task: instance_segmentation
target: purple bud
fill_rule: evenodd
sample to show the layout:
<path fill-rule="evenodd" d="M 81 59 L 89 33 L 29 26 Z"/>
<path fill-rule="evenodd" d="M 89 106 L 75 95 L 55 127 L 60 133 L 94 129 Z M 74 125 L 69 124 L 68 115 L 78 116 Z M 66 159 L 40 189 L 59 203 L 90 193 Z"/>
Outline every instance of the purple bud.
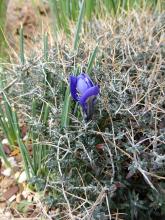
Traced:
<path fill-rule="evenodd" d="M 83 110 L 83 111 L 86 115 L 88 120 L 90 119 L 93 113 L 94 109 L 95 100 L 99 93 L 99 86 L 94 84 L 90 78 L 87 74 L 82 73 L 76 77 L 77 76 L 70 76 L 70 91 L 73 99 L 78 102 L 81 106 Z"/>

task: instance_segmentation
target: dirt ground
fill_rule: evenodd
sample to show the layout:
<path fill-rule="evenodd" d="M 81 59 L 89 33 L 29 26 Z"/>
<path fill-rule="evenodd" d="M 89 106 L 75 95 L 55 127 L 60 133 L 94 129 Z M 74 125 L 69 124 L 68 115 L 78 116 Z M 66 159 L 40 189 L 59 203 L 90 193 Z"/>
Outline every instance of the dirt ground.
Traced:
<path fill-rule="evenodd" d="M 31 49 L 35 47 L 33 46 L 37 47 L 37 44 L 40 43 L 41 36 L 43 36 L 42 33 L 47 32 L 49 31 L 50 17 L 50 10 L 48 6 L 40 0 L 30 1 L 32 0 L 9 0 L 8 2 L 7 9 L 6 30 L 6 36 L 9 44 L 11 48 L 18 52 L 19 48 L 19 31 L 22 24 L 24 31 L 25 50 L 27 54 Z"/>

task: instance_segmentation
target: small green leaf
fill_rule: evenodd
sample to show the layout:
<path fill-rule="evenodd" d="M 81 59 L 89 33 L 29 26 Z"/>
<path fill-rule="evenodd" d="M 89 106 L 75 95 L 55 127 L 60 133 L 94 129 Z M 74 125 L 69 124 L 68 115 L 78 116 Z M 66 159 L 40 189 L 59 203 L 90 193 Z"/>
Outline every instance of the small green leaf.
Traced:
<path fill-rule="evenodd" d="M 70 105 L 71 98 L 70 94 L 70 90 L 69 86 L 68 86 L 65 93 L 65 97 L 62 111 L 61 123 L 61 127 L 63 128 L 67 127 L 69 123 L 69 119 Z"/>

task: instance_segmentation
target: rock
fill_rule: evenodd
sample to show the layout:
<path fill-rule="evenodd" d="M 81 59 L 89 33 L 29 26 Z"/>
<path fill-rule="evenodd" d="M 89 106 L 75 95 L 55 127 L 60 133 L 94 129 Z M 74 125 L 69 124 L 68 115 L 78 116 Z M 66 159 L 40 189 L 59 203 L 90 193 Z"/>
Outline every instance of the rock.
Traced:
<path fill-rule="evenodd" d="M 28 139 L 28 135 L 26 135 L 23 137 L 23 141 L 29 140 Z"/>
<path fill-rule="evenodd" d="M 2 141 L 2 145 L 9 145 L 8 139 L 3 139 Z"/>
<path fill-rule="evenodd" d="M 8 200 L 19 191 L 19 187 L 16 185 L 12 187 L 7 190 L 3 195 L 4 200 Z"/>
<path fill-rule="evenodd" d="M 25 171 L 23 171 L 20 175 L 18 181 L 18 183 L 22 183 L 26 181 L 27 179 L 27 177 Z"/>
<path fill-rule="evenodd" d="M 17 166 L 17 165 L 16 161 L 14 157 L 9 157 L 8 160 L 10 163 L 12 167 Z"/>
<path fill-rule="evenodd" d="M 1 171 L 1 174 L 8 177 L 11 175 L 12 169 L 11 168 L 7 168 L 7 169 Z"/>
<path fill-rule="evenodd" d="M 10 203 L 14 201 L 15 199 L 16 201 L 16 195 L 13 195 L 13 196 L 8 199 L 8 200 Z"/>
<path fill-rule="evenodd" d="M 26 188 L 23 192 L 22 190 L 22 195 L 26 200 L 27 198 L 30 193 Z"/>

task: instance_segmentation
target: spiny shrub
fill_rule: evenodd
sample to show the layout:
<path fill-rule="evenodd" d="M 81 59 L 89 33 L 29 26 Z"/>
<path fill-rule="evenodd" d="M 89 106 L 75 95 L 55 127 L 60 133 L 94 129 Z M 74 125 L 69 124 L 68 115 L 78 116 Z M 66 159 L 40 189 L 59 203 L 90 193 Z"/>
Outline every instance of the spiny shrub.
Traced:
<path fill-rule="evenodd" d="M 133 12 L 129 16 L 103 23 L 91 22 L 91 32 L 84 36 L 76 54 L 72 53 L 66 44 L 62 44 L 48 51 L 48 59 L 28 60 L 26 65 L 15 67 L 15 75 L 18 79 L 18 83 L 8 91 L 8 96 L 12 99 L 15 93 L 14 100 L 17 106 L 24 110 L 24 115 L 29 131 L 33 131 L 34 150 L 37 144 L 42 145 L 42 149 L 46 149 L 46 153 L 41 158 L 41 167 L 31 179 L 31 183 L 35 190 L 44 191 L 43 201 L 50 207 L 50 216 L 55 219 L 61 218 L 68 219 L 145 219 L 165 219 L 164 171 L 165 129 L 165 103 L 164 99 L 165 87 L 165 71 L 164 64 L 165 52 L 163 44 L 163 34 L 164 16 L 137 14 Z M 78 74 L 87 69 L 89 57 L 89 46 L 97 36 L 101 36 L 97 58 L 94 63 L 90 76 L 94 82 L 100 86 L 100 94 L 96 104 L 92 121 L 85 122 L 80 107 L 70 98 L 67 116 L 69 120 L 67 126 L 61 126 L 61 115 L 65 106 L 65 92 L 68 85 L 69 74 Z M 45 105 L 49 105 L 49 113 L 46 120 L 41 119 L 45 112 Z M 35 101 L 35 108 L 31 108 Z M 58 208 L 59 212 L 54 211 Z"/>

